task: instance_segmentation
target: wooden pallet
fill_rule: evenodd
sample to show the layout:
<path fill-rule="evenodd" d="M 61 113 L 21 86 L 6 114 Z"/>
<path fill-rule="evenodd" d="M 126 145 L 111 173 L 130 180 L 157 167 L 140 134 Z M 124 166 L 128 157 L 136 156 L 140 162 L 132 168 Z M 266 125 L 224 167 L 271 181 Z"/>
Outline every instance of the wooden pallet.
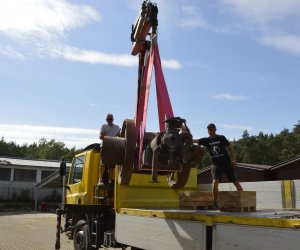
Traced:
<path fill-rule="evenodd" d="M 183 209 L 202 210 L 206 210 L 210 208 L 213 205 L 214 201 L 213 197 L 211 193 L 212 192 L 199 192 L 183 191 L 185 192 L 181 192 L 179 196 L 179 203 L 181 208 Z"/>
<path fill-rule="evenodd" d="M 256 192 L 254 191 L 220 191 L 219 194 L 219 198 L 218 203 L 220 210 L 220 211 L 229 212 L 247 212 L 256 211 Z"/>

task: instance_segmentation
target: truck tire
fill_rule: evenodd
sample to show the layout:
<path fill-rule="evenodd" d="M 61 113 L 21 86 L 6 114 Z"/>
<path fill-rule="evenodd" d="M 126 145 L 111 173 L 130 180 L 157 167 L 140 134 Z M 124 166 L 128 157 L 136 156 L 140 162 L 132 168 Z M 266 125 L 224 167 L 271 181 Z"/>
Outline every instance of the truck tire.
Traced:
<path fill-rule="evenodd" d="M 88 250 L 92 249 L 90 243 L 89 232 L 90 232 L 88 224 L 84 224 L 87 222 L 84 220 L 79 220 L 77 223 L 73 233 L 73 238 L 74 250 Z"/>

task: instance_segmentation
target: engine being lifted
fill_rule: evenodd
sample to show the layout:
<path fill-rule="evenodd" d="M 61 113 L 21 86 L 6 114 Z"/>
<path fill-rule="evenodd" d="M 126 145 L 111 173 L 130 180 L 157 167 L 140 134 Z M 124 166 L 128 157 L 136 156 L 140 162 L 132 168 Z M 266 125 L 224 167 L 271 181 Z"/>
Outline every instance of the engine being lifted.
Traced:
<path fill-rule="evenodd" d="M 192 140 L 192 136 L 188 129 L 186 125 L 185 120 L 179 117 L 168 118 L 165 122 L 166 124 L 166 131 L 158 133 L 147 145 L 143 153 L 143 159 L 142 168 L 152 168 L 152 181 L 155 182 L 157 181 L 158 170 L 163 171 L 178 171 L 193 158 L 191 152 L 193 145 Z"/>
<path fill-rule="evenodd" d="M 118 183 L 124 185 L 129 185 L 132 172 L 151 172 L 151 178 L 152 182 L 157 182 L 158 175 L 167 175 L 167 179 L 170 187 L 178 189 L 183 188 L 188 179 L 192 165 L 201 161 L 204 152 L 201 146 L 193 144 L 192 136 L 186 124 L 186 120 L 179 117 L 174 117 L 166 119 L 166 129 L 164 132 L 156 133 L 149 132 L 145 134 L 143 146 L 141 168 L 138 168 L 138 157 L 139 147 L 135 143 L 135 130 L 134 121 L 129 119 L 124 121 L 120 137 L 104 137 L 101 154 L 103 164 L 113 164 L 118 165 L 119 170 Z"/>

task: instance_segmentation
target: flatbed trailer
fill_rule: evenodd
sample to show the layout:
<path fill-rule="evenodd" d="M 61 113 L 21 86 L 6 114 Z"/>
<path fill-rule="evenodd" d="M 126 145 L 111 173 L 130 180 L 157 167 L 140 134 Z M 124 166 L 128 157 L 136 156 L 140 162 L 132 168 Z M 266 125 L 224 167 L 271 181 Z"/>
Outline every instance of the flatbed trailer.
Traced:
<path fill-rule="evenodd" d="M 183 189 L 174 189 L 169 186 L 166 175 L 158 175 L 158 182 L 152 183 L 149 174 L 139 173 L 133 173 L 129 185 L 121 185 L 116 182 L 112 190 L 108 190 L 108 198 L 101 202 L 103 197 L 95 196 L 95 190 L 98 178 L 99 150 L 91 148 L 77 155 L 73 161 L 66 187 L 65 203 L 61 209 L 57 210 L 58 217 L 57 234 L 55 249 L 60 249 L 60 233 L 62 229 L 74 243 L 74 249 L 96 249 L 116 246 L 125 249 L 129 246 L 133 249 L 158 249 L 171 250 L 182 249 L 189 250 L 196 249 L 204 250 L 235 249 L 240 250 L 249 249 L 300 250 L 300 210 L 283 209 L 261 210 L 250 212 L 224 212 L 208 210 L 190 210 L 180 209 L 180 192 L 185 191 L 197 191 L 197 170 L 192 168 L 188 181 Z M 61 216 L 65 217 L 65 226 L 61 229 Z M 115 179 L 118 175 L 118 167 L 115 167 Z"/>
<path fill-rule="evenodd" d="M 277 250 L 288 249 L 300 249 L 300 214 L 299 210 L 263 210 L 252 212 L 229 212 L 194 210 L 166 209 L 139 209 L 123 208 L 116 215 L 116 237 L 117 241 L 128 245 L 132 245 L 144 249 L 200 249 L 202 250 L 211 249 L 215 250 L 220 249 L 224 250 L 235 249 L 273 249 Z"/>
<path fill-rule="evenodd" d="M 180 191 L 167 188 L 167 184 L 161 176 L 160 183 L 156 184 L 150 183 L 146 180 L 147 176 L 139 175 L 133 175 L 131 186 L 117 186 L 116 199 L 116 211 L 115 234 L 117 242 L 142 249 L 153 249 L 157 250 L 162 249 L 168 249 L 172 250 L 179 249 L 217 250 L 238 249 L 242 250 L 246 249 L 255 250 L 259 249 L 263 250 L 268 249 L 281 250 L 283 249 L 300 250 L 300 210 L 295 209 L 261 210 L 250 212 L 224 212 L 209 210 L 187 210 L 179 209 L 179 195 Z M 194 169 L 184 190 L 192 190 L 196 191 L 197 181 L 197 176 Z"/>

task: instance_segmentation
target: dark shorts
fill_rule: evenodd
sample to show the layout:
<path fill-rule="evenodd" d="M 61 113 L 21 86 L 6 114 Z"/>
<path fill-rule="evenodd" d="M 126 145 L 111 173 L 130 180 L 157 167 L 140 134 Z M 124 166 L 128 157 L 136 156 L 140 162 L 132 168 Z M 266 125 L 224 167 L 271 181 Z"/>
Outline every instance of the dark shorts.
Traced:
<path fill-rule="evenodd" d="M 211 172 L 213 181 L 214 180 L 219 180 L 221 183 L 221 178 L 223 174 L 225 174 L 229 181 L 234 182 L 237 180 L 236 174 L 235 173 L 235 169 L 231 166 L 230 162 L 229 164 L 217 165 L 212 165 Z"/>

